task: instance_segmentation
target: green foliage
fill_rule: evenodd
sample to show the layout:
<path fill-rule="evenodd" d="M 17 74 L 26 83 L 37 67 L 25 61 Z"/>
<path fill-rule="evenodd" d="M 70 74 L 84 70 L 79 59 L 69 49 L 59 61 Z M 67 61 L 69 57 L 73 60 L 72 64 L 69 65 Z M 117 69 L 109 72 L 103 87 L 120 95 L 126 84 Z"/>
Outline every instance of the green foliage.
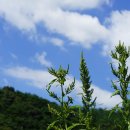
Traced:
<path fill-rule="evenodd" d="M 128 68 L 126 64 L 127 63 L 127 59 L 128 59 L 130 55 L 130 51 L 129 47 L 128 49 L 124 46 L 124 42 L 122 45 L 121 41 L 118 46 L 115 47 L 115 51 L 112 51 L 111 54 L 112 58 L 118 62 L 118 67 L 117 69 L 113 67 L 112 62 L 111 64 L 111 68 L 112 72 L 115 76 L 117 78 L 116 82 L 112 81 L 112 87 L 113 87 L 115 91 L 112 95 L 112 96 L 119 95 L 121 97 L 122 101 L 122 108 L 121 106 L 120 108 L 118 103 L 113 109 L 112 112 L 118 110 L 116 111 L 120 112 L 123 119 L 125 125 L 121 126 L 122 128 L 122 130 L 126 129 L 130 130 L 130 128 L 127 127 L 130 127 L 130 103 L 128 97 L 129 99 L 129 89 L 128 91 L 129 87 L 130 79 L 130 74 L 128 72 Z"/>
<path fill-rule="evenodd" d="M 67 87 L 66 85 L 65 87 L 66 77 L 68 75 L 69 71 L 69 65 L 68 68 L 66 70 L 64 69 L 60 66 L 61 67 L 57 70 L 56 70 L 52 68 L 48 69 L 48 71 L 52 76 L 53 74 L 54 78 L 47 86 L 47 92 L 49 93 L 50 97 L 54 98 L 60 105 L 60 109 L 58 110 L 57 110 L 49 105 L 48 106 L 50 112 L 56 116 L 56 117 L 55 121 L 51 123 L 48 127 L 48 130 L 52 129 L 59 130 L 70 130 L 75 127 L 79 125 L 78 123 L 69 124 L 70 121 L 68 119 L 71 114 L 74 114 L 74 112 L 71 108 L 70 105 L 73 104 L 73 100 L 71 96 L 69 95 L 73 90 L 75 86 L 75 78 L 74 81 Z M 61 96 L 58 96 L 55 92 L 51 91 L 51 88 L 55 86 L 56 83 L 57 84 L 59 85 L 55 87 L 59 87 L 59 88 L 61 91 Z M 54 86 L 52 86 L 53 84 Z"/>
<path fill-rule="evenodd" d="M 66 88 L 64 88 L 64 85 L 66 81 L 66 74 L 67 76 L 69 69 L 69 65 L 67 69 L 68 70 L 63 69 L 60 65 L 60 69 L 56 70 L 52 68 L 48 69 L 48 72 L 55 77 L 48 85 L 47 87 L 47 91 L 52 98 L 57 99 L 55 100 L 59 102 L 61 108 L 59 111 L 49 106 L 48 107 L 50 112 L 56 115 L 57 117 L 57 119 L 49 125 L 48 130 L 52 128 L 59 129 L 63 129 L 69 130 L 78 126 L 79 126 L 83 129 L 88 130 L 93 130 L 97 129 L 95 127 L 94 129 L 93 122 L 92 112 L 95 107 L 95 103 L 96 99 L 92 99 L 93 89 L 91 89 L 91 83 L 88 68 L 87 68 L 85 60 L 82 52 L 81 56 L 80 69 L 80 75 L 82 83 L 82 87 L 83 93 L 81 93 L 82 97 L 83 109 L 79 108 L 78 119 L 79 117 L 78 123 L 73 122 L 68 128 L 68 126 L 67 119 L 71 113 L 76 114 L 78 113 L 74 113 L 69 105 L 73 103 L 73 98 L 67 95 L 70 94 L 74 88 L 75 84 L 75 78 L 74 81 Z M 61 95 L 60 97 L 54 92 L 50 90 L 53 84 L 55 84 L 58 83 L 61 91 Z M 63 100 L 67 97 L 68 97 L 68 99 L 67 101 Z"/>
<path fill-rule="evenodd" d="M 80 68 L 80 77 L 82 84 L 82 91 L 83 89 L 82 97 L 82 101 L 84 108 L 85 112 L 89 112 L 91 108 L 93 108 L 95 105 L 96 97 L 93 101 L 92 98 L 92 96 L 94 89 L 91 89 L 91 83 L 89 73 L 85 60 L 83 56 L 83 52 L 81 55 Z"/>
<path fill-rule="evenodd" d="M 120 125 L 124 125 L 122 122 L 123 120 L 120 113 L 118 112 L 113 112 L 112 116 L 110 117 L 112 118 L 108 118 L 108 117 L 110 114 L 111 110 L 103 109 L 99 108 L 101 109 L 94 109 L 93 114 L 94 125 L 97 126 L 95 127 L 100 129 L 98 130 L 122 130 L 120 126 Z"/>
<path fill-rule="evenodd" d="M 51 107 L 56 109 L 57 111 L 60 110 L 58 105 L 47 100 L 40 98 L 35 95 L 28 94 L 21 93 L 23 92 L 16 91 L 11 87 L 5 87 L 2 89 L 0 89 L 0 130 L 46 130 L 48 125 L 49 124 L 54 123 L 51 125 L 55 125 L 56 122 L 52 122 L 56 119 L 56 117 L 48 111 L 48 109 L 47 105 L 48 103 Z M 118 124 L 122 124 L 122 118 L 120 113 L 118 112 L 114 112 L 111 117 L 112 118 L 108 119 L 109 111 L 104 109 L 94 109 L 92 114 L 93 120 L 93 124 L 97 129 L 95 130 L 121 130 Z M 75 114 L 71 113 L 70 115 L 67 119 L 71 130 L 79 130 L 84 127 L 75 123 L 81 121 L 78 114 L 79 114 L 79 110 L 83 110 L 82 109 L 82 107 L 80 106 L 71 106 L 71 108 L 74 113 Z M 56 130 L 60 129 L 55 126 Z M 74 128 L 71 127 L 72 123 Z M 84 114 L 83 111 L 82 112 L 81 114 Z"/>
<path fill-rule="evenodd" d="M 48 110 L 47 104 L 49 104 L 54 107 L 58 109 L 58 106 L 54 103 L 48 102 L 50 101 L 37 97 L 39 96 L 29 94 L 25 94 L 21 92 L 13 90 L 15 89 L 11 87 L 8 87 L 8 86 L 1 89 L 0 90 L 0 130 L 46 130 L 47 126 L 54 120 L 51 114 Z"/>
<path fill-rule="evenodd" d="M 86 130 L 93 130 L 95 129 L 92 122 L 93 119 L 92 114 L 93 109 L 95 106 L 95 104 L 96 98 L 92 99 L 92 95 L 94 90 L 92 89 L 91 88 L 91 83 L 88 69 L 84 58 L 83 53 L 81 53 L 80 69 L 80 78 L 82 83 L 82 87 L 83 93 L 81 93 L 82 97 L 83 109 L 83 113 L 80 112 L 80 117 L 84 125 Z"/>

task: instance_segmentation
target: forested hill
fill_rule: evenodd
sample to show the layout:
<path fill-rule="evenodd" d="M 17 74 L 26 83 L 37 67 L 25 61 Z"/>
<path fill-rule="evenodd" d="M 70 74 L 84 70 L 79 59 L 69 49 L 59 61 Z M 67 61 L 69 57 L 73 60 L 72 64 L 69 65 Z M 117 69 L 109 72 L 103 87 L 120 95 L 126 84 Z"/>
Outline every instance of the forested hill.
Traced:
<path fill-rule="evenodd" d="M 47 127 L 49 123 L 50 123 L 53 121 L 54 117 L 53 118 L 48 110 L 48 104 L 58 109 L 58 105 L 45 99 L 39 97 L 35 95 L 27 94 L 29 93 L 24 93 L 17 91 L 13 90 L 15 89 L 11 87 L 2 87 L 4 88 L 0 89 L 0 130 L 46 130 Z M 110 119 L 108 119 L 109 112 L 108 110 L 100 109 L 95 109 L 94 116 L 94 126 L 99 127 L 100 125 L 100 129 L 103 130 L 119 130 L 119 128 L 118 127 L 114 127 L 114 121 L 116 120 L 121 121 L 120 117 L 117 113 Z M 75 120 L 79 119 L 73 116 L 70 121 Z M 73 130 L 78 130 L 76 129 L 75 129 Z"/>
<path fill-rule="evenodd" d="M 56 106 L 56 104 L 54 103 L 49 102 L 49 101 L 38 97 L 38 96 L 20 92 L 19 91 L 15 91 L 14 88 L 10 87 L 5 87 L 2 89 L 0 89 L 0 130 L 46 130 L 47 125 L 51 122 L 52 118 L 48 110 L 48 104 L 50 104 Z"/>

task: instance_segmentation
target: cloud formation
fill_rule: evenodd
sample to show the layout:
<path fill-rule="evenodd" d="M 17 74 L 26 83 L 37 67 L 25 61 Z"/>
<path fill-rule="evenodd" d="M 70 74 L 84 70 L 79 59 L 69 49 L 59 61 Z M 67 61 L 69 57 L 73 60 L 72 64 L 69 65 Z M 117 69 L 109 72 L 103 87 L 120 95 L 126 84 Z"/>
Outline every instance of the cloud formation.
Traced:
<path fill-rule="evenodd" d="M 9 76 L 26 81 L 28 84 L 32 85 L 41 89 L 42 88 L 46 89 L 45 88 L 46 86 L 54 77 L 51 75 L 45 70 L 34 70 L 26 67 L 22 67 L 18 66 L 16 67 L 4 69 L 4 73 Z M 100 88 L 95 85 L 92 85 L 92 89 L 93 87 L 94 89 L 93 99 L 95 97 L 97 97 L 97 106 L 100 107 L 106 108 L 110 108 L 114 106 L 122 100 L 117 96 L 111 98 L 112 93 L 106 90 L 104 90 Z M 81 87 L 82 85 L 80 81 L 76 80 L 76 86 L 74 92 L 72 93 L 72 97 L 74 97 L 74 102 L 75 100 L 76 104 L 80 104 L 81 102 L 81 97 L 79 96 L 77 96 L 77 94 L 82 92 Z M 66 85 L 68 85 L 73 81 L 73 77 L 68 75 Z M 58 88 L 55 88 L 54 91 L 58 92 L 58 93 L 60 92 Z"/>
<path fill-rule="evenodd" d="M 56 46 L 61 47 L 59 48 L 63 48 L 64 42 L 64 41 L 58 38 L 50 38 L 50 42 Z"/>
<path fill-rule="evenodd" d="M 16 78 L 27 81 L 27 83 L 28 83 L 34 86 L 39 88 L 43 88 L 43 86 L 45 87 L 50 80 L 51 79 L 54 77 L 50 75 L 47 71 L 37 70 L 30 69 L 26 67 L 20 67 L 18 66 L 16 67 L 5 69 L 4 68 L 4 73 L 15 78 Z"/>
<path fill-rule="evenodd" d="M 127 47 L 130 46 L 130 28 L 129 30 L 130 22 L 130 11 L 126 10 L 122 11 L 114 11 L 112 12 L 110 17 L 106 19 L 106 23 L 108 24 L 108 29 L 109 33 L 108 34 L 108 38 L 106 40 L 106 45 L 104 47 L 105 50 L 103 51 L 107 52 L 114 48 L 119 42 L 120 39 L 121 42 L 125 42 L 124 43 Z"/>
<path fill-rule="evenodd" d="M 37 53 L 35 56 L 36 61 L 40 63 L 42 65 L 47 67 L 51 67 L 52 65 L 52 63 L 46 59 L 47 53 L 45 52 L 41 52 L 43 53 Z"/>
<path fill-rule="evenodd" d="M 124 41 L 124 45 L 127 47 L 130 47 L 130 28 L 129 30 L 130 24 L 130 11 L 128 10 L 124 10 L 122 11 L 114 11 L 112 12 L 110 17 L 106 19 L 106 23 L 108 24 L 108 29 L 109 33 L 108 34 L 108 39 L 107 37 L 103 44 L 103 52 L 106 56 L 108 54 L 110 55 L 111 50 L 114 50 L 115 48 L 119 43 L 120 40 L 122 44 Z M 128 58 L 127 63 L 127 65 L 129 69 L 129 74 L 130 72 L 130 58 Z M 116 68 L 118 66 L 117 62 L 112 60 L 112 61 L 115 65 Z"/>
<path fill-rule="evenodd" d="M 99 17 L 88 15 L 90 14 L 82 14 L 78 11 L 81 10 L 90 10 L 100 8 L 103 4 L 109 5 L 111 0 L 67 0 L 63 1 L 59 0 L 51 1 L 53 0 L 27 0 L 29 1 L 23 0 L 18 0 L 20 1 L 14 0 L 10 1 L 6 0 L 1 0 L 0 3 L 0 17 L 4 18 L 7 22 L 11 23 L 14 26 L 21 30 L 23 30 L 29 32 L 34 32 L 34 34 L 38 34 L 37 26 L 39 23 L 45 26 L 47 30 L 52 32 L 53 33 L 57 33 L 64 36 L 69 40 L 75 44 L 78 44 L 86 48 L 90 47 L 94 44 L 98 42 L 101 42 L 104 49 L 104 52 L 108 52 L 110 50 L 117 44 L 119 40 L 124 41 L 127 46 L 129 46 L 130 36 L 129 38 L 130 33 L 129 29 L 130 23 L 130 11 L 128 10 L 116 11 L 111 12 L 111 13 L 110 17 L 106 18 L 104 18 L 106 22 L 107 26 L 101 24 L 98 18 Z M 63 42 L 59 41 L 55 42 L 53 38 L 53 44 L 60 47 L 63 46 Z"/>
<path fill-rule="evenodd" d="M 20 1 L 15 0 L 11 1 L 5 0 L 1 0 L 0 3 L 0 16 L 4 18 L 7 22 L 11 23 L 14 26 L 21 30 L 37 33 L 37 24 L 41 23 L 45 26 L 47 30 L 61 34 L 67 38 L 71 41 L 82 45 L 83 46 L 87 48 L 91 46 L 91 44 L 100 41 L 105 38 L 107 33 L 107 29 L 100 23 L 97 17 L 94 17 L 90 15 L 85 14 L 83 15 L 81 14 L 77 11 L 71 11 L 71 9 L 82 10 L 97 8 L 104 4 L 108 4 L 110 0 L 76 0 L 78 1 L 70 0 L 64 0 L 66 1 L 57 0 L 53 1 L 49 0 L 27 0 L 29 1 L 23 0 L 18 0 Z"/>
<path fill-rule="evenodd" d="M 54 2 L 56 6 L 64 9 L 70 9 L 71 10 L 76 9 L 80 10 L 78 9 L 82 10 L 87 9 L 91 9 L 98 8 L 104 4 L 109 4 L 110 2 L 110 0 L 75 0 L 77 1 L 73 0 L 68 0 L 60 1 L 62 0 L 57 0 Z"/>

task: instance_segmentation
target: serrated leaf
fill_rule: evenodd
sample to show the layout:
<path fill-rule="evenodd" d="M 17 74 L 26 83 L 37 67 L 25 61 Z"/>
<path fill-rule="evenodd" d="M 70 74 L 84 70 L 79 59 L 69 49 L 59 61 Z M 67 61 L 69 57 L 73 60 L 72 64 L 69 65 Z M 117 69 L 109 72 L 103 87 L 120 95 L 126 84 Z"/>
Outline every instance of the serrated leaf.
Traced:
<path fill-rule="evenodd" d="M 110 82 L 112 82 L 112 86 L 116 91 L 118 89 L 116 85 L 113 81 Z"/>
<path fill-rule="evenodd" d="M 113 67 L 111 62 L 111 69 L 113 74 L 117 77 L 118 77 L 118 73 Z"/>
<path fill-rule="evenodd" d="M 75 77 L 74 80 L 71 84 L 68 84 L 70 85 L 66 88 L 68 89 L 65 89 L 66 95 L 67 95 L 71 93 L 75 86 Z"/>
<path fill-rule="evenodd" d="M 48 68 L 48 72 L 52 75 L 56 77 L 57 77 L 57 75 L 56 70 L 51 67 L 52 68 Z"/>

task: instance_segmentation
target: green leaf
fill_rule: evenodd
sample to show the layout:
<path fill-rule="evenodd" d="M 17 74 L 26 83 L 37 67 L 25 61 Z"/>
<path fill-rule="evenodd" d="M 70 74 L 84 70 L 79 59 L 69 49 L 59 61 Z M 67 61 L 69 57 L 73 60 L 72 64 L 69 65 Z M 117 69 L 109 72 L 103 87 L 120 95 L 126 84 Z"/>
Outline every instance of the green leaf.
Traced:
<path fill-rule="evenodd" d="M 109 114 L 108 118 L 110 118 L 113 113 L 117 110 L 118 106 L 118 103 L 114 108 L 112 108 Z"/>
<path fill-rule="evenodd" d="M 112 63 L 110 63 L 111 65 L 111 69 L 113 74 L 117 77 L 119 77 L 118 72 L 113 68 Z"/>
<path fill-rule="evenodd" d="M 56 77 L 57 77 L 57 73 L 56 70 L 51 67 L 52 68 L 48 68 L 48 72 L 52 75 Z"/>
<path fill-rule="evenodd" d="M 71 130 L 76 127 L 82 125 L 78 123 L 74 123 L 76 124 L 73 124 L 67 128 L 67 130 Z"/>
<path fill-rule="evenodd" d="M 54 79 L 46 86 L 48 91 L 50 90 L 52 84 L 58 80 L 56 79 Z"/>
<path fill-rule="evenodd" d="M 111 96 L 111 97 L 116 95 L 120 95 L 120 90 L 116 90 Z"/>
<path fill-rule="evenodd" d="M 74 88 L 75 86 L 75 77 L 74 80 L 67 88 L 66 90 L 65 88 L 65 91 L 66 95 L 70 94 Z"/>
<path fill-rule="evenodd" d="M 112 82 L 112 86 L 116 91 L 118 89 L 116 85 L 113 81 L 110 82 Z"/>
<path fill-rule="evenodd" d="M 56 79 L 54 79 L 48 84 L 51 85 L 58 80 Z"/>
<path fill-rule="evenodd" d="M 55 115 L 56 115 L 60 117 L 61 115 L 61 113 L 57 111 L 57 110 L 53 108 L 48 104 L 48 107 L 49 111 Z"/>
<path fill-rule="evenodd" d="M 47 128 L 47 130 L 52 130 L 50 129 L 54 128 L 54 126 L 58 121 L 57 120 L 55 121 L 50 124 L 49 125 Z"/>

